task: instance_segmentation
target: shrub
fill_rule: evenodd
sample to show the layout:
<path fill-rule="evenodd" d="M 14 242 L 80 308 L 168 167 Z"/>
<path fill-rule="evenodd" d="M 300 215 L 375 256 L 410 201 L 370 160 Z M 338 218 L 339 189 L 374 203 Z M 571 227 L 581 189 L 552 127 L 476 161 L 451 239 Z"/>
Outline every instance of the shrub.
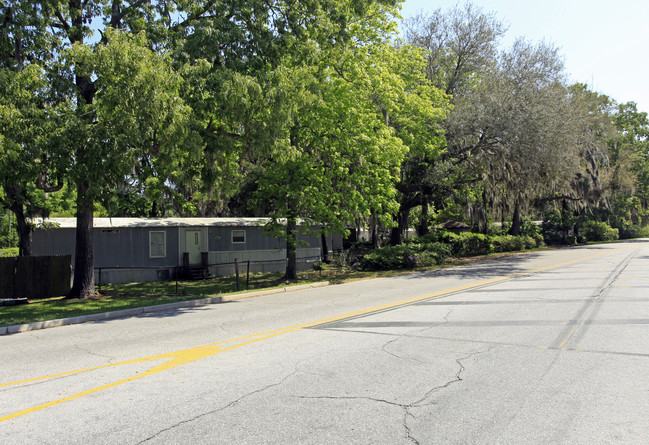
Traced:
<path fill-rule="evenodd" d="M 502 252 L 517 251 L 534 248 L 539 245 L 536 239 L 530 236 L 521 236 L 503 235 L 491 237 L 483 234 L 466 232 L 458 235 L 447 231 L 441 231 L 433 235 L 428 235 L 408 240 L 401 245 L 387 247 L 375 250 L 364 256 L 360 262 L 359 267 L 364 270 L 378 270 L 407 269 L 417 267 L 428 267 L 443 263 L 449 256 L 474 256 L 483 255 L 493 252 Z"/>
<path fill-rule="evenodd" d="M 555 210 L 545 214 L 541 229 L 543 236 L 545 242 L 549 244 L 576 244 L 576 237 L 572 233 L 576 219 L 567 212 L 562 212 Z"/>
<path fill-rule="evenodd" d="M 434 236 L 434 240 L 440 242 L 448 244 L 452 246 L 459 242 L 460 235 L 444 230 L 439 230 Z"/>
<path fill-rule="evenodd" d="M 385 270 L 411 268 L 416 266 L 415 257 L 411 248 L 406 245 L 399 245 L 397 246 L 390 246 L 378 249 L 364 256 L 360 264 L 360 268 L 364 270 Z"/>
<path fill-rule="evenodd" d="M 649 226 L 644 226 L 644 227 L 633 225 L 619 230 L 619 234 L 621 239 L 645 238 L 649 237 Z"/>
<path fill-rule="evenodd" d="M 529 236 L 522 236 L 523 242 L 523 249 L 532 249 L 538 247 L 542 247 L 544 244 L 543 237 L 539 233 L 537 237 Z"/>
<path fill-rule="evenodd" d="M 417 237 L 408 239 L 405 243 L 408 244 L 431 244 L 436 242 L 439 241 L 438 236 L 438 234 L 435 234 L 430 233 Z"/>
<path fill-rule="evenodd" d="M 587 241 L 608 241 L 617 240 L 619 237 L 619 230 L 611 227 L 606 222 L 587 221 L 582 225 L 581 234 Z"/>
<path fill-rule="evenodd" d="M 522 236 L 502 235 L 500 236 L 496 236 L 492 238 L 493 250 L 495 252 L 511 252 L 531 249 L 541 246 L 543 241 L 542 237 L 538 240 L 530 236 Z"/>
<path fill-rule="evenodd" d="M 566 235 L 563 239 L 563 244 L 571 245 L 575 245 L 578 244 L 578 241 L 576 236 L 574 235 Z"/>
<path fill-rule="evenodd" d="M 450 245 L 444 243 L 438 242 L 433 242 L 435 243 L 430 243 L 426 245 L 426 251 L 429 252 L 434 253 L 437 259 L 437 264 L 443 263 L 446 259 L 452 255 L 452 250 Z"/>
<path fill-rule="evenodd" d="M 8 248 L 4 248 L 0 249 L 0 257 L 17 257 L 19 254 L 19 248 L 17 247 L 12 247 Z"/>
<path fill-rule="evenodd" d="M 522 250 L 523 246 L 522 237 L 518 237 L 510 235 L 501 235 L 497 236 L 494 236 L 492 241 L 493 247 L 493 252 L 509 252 L 513 251 Z"/>
<path fill-rule="evenodd" d="M 360 268 L 364 270 L 379 270 L 408 269 L 418 267 L 428 267 L 440 264 L 451 254 L 450 246 L 437 242 L 431 242 L 419 243 L 412 241 L 402 245 L 385 247 L 380 249 L 377 249 L 363 257 L 360 263 Z"/>
<path fill-rule="evenodd" d="M 465 232 L 458 235 L 455 241 L 452 245 L 454 254 L 460 256 L 471 256 L 484 255 L 492 252 L 493 248 L 490 237 L 486 235 L 478 233 Z"/>

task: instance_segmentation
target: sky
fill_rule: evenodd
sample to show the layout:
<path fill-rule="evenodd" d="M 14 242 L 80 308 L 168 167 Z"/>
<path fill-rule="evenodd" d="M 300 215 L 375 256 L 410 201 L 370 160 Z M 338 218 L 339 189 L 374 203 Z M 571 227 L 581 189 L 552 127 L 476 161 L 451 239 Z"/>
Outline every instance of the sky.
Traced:
<path fill-rule="evenodd" d="M 533 42 L 544 40 L 557 46 L 564 58 L 566 72 L 572 82 L 586 83 L 593 90 L 609 96 L 620 103 L 635 101 L 640 111 L 649 112 L 649 0 L 639 0 L 471 0 L 472 4 L 481 8 L 483 12 L 493 12 L 499 20 L 510 27 L 501 43 L 507 48 L 517 37 L 524 37 Z M 405 0 L 401 15 L 406 18 L 421 12 L 432 12 L 438 9 L 447 10 L 457 4 L 458 0 Z M 465 3 L 461 0 L 460 7 Z"/>

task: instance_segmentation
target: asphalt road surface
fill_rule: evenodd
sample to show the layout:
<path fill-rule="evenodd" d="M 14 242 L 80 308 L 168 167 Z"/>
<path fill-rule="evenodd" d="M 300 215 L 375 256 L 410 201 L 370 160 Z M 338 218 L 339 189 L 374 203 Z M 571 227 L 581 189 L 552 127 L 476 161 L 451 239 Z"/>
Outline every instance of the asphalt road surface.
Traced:
<path fill-rule="evenodd" d="M 524 254 L 448 269 L 359 282 L 117 320 L 62 327 L 0 337 L 0 443 L 93 444 L 311 444 L 394 444 L 493 443 L 649 444 L 649 241 L 635 241 Z"/>

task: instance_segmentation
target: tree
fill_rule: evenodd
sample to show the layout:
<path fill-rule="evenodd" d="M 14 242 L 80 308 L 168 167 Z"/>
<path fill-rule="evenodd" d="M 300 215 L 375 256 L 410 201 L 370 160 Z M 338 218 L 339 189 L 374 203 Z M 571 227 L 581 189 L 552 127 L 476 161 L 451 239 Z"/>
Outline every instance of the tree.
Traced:
<path fill-rule="evenodd" d="M 384 216 L 394 211 L 395 183 L 399 166 L 407 148 L 385 121 L 384 114 L 388 114 L 395 104 L 388 104 L 390 95 L 394 92 L 387 85 L 391 76 L 377 76 L 386 67 L 381 65 L 382 57 L 365 48 L 357 51 L 351 49 L 339 55 L 342 61 L 336 66 L 323 63 L 281 67 L 271 75 L 267 101 L 277 105 L 272 111 L 275 117 L 276 133 L 275 142 L 261 166 L 263 170 L 257 180 L 254 195 L 256 203 L 265 207 L 272 219 L 269 228 L 287 240 L 287 258 L 286 279 L 296 279 L 296 254 L 299 227 L 305 230 L 313 226 L 340 233 L 346 233 L 348 224 L 358 217 L 369 217 L 371 213 Z"/>
<path fill-rule="evenodd" d="M 65 64 L 74 70 L 76 78 L 92 78 L 92 96 L 85 100 L 81 91 L 77 97 L 76 110 L 68 115 L 60 146 L 70 157 L 71 163 L 68 175 L 77 186 L 77 233 L 75 263 L 75 276 L 70 296 L 86 298 L 93 293 L 92 226 L 94 203 L 101 200 L 133 172 L 135 166 L 146 167 L 137 180 L 162 182 L 180 167 L 191 151 L 191 147 L 181 148 L 185 139 L 185 118 L 190 112 L 179 96 L 181 79 L 171 68 L 171 59 L 153 52 L 148 47 L 145 35 L 141 33 L 136 36 L 108 28 L 105 33 L 106 43 L 91 47 L 77 43 L 65 52 Z"/>
<path fill-rule="evenodd" d="M 483 72 L 492 66 L 497 57 L 497 42 L 504 34 L 507 28 L 491 13 L 486 13 L 467 1 L 462 7 L 458 5 L 446 11 L 438 9 L 431 14 L 422 13 L 404 21 L 406 43 L 425 49 L 427 56 L 426 74 L 435 86 L 454 98 L 463 96 L 471 91 Z"/>
<path fill-rule="evenodd" d="M 492 142 L 485 138 L 474 139 L 472 135 L 458 134 L 453 126 L 448 124 L 458 111 L 458 102 L 477 88 L 482 82 L 482 77 L 492 69 L 497 57 L 497 42 L 506 29 L 491 13 L 485 13 L 468 2 L 462 7 L 457 6 L 446 11 L 439 9 L 430 14 L 420 14 L 404 22 L 406 42 L 422 49 L 426 56 L 425 74 L 433 85 L 447 94 L 454 109 L 448 115 L 448 119 L 441 123 L 440 128 L 432 131 L 431 137 L 445 138 L 445 142 L 437 145 L 445 149 L 435 154 L 411 153 L 402 167 L 401 180 L 398 186 L 401 198 L 398 225 L 392 232 L 391 241 L 395 245 L 401 242 L 407 223 L 410 210 L 421 205 L 421 219 L 418 230 L 421 235 L 428 231 L 430 205 L 440 210 L 449 196 L 478 181 L 477 169 L 468 162 L 472 155 Z"/>
<path fill-rule="evenodd" d="M 615 126 L 616 132 L 609 140 L 610 164 L 607 186 L 611 207 L 606 216 L 609 223 L 620 230 L 621 237 L 633 237 L 637 235 L 632 228 L 645 226 L 649 220 L 648 204 L 649 200 L 649 120 L 646 113 L 637 110 L 637 105 L 633 102 L 618 105 L 610 115 Z"/>
<path fill-rule="evenodd" d="M 425 49 L 428 55 L 428 76 L 436 85 L 452 95 L 453 109 L 443 125 L 448 146 L 439 158 L 411 171 L 416 173 L 413 184 L 424 184 L 421 194 L 440 209 L 449 195 L 455 195 L 467 207 L 468 215 L 481 230 L 486 230 L 488 218 L 512 219 L 511 234 L 519 233 L 522 216 L 532 203 L 545 199 L 554 199 L 569 188 L 580 168 L 580 149 L 583 145 L 584 116 L 577 112 L 577 106 L 565 84 L 563 65 L 557 49 L 544 42 L 533 44 L 519 38 L 508 51 L 498 52 L 497 44 L 506 29 L 496 18 L 467 3 L 463 8 L 455 8 L 445 12 L 439 10 L 430 16 L 419 16 L 406 22 L 407 40 Z M 427 206 L 426 200 L 422 200 L 423 209 Z"/>
<path fill-rule="evenodd" d="M 110 187 L 120 189 L 144 207 L 151 201 L 150 211 L 154 212 L 153 196 L 162 192 L 172 195 L 180 214 L 192 213 L 203 199 L 211 200 L 222 178 L 236 185 L 242 174 L 241 152 L 256 150 L 255 129 L 245 125 L 252 116 L 226 104 L 228 84 L 237 95 L 239 81 L 244 80 L 254 87 L 288 55 L 294 60 L 306 60 L 314 47 L 326 48 L 352 41 L 351 28 L 361 26 L 362 22 L 383 21 L 383 9 L 393 7 L 396 1 L 347 0 L 303 2 L 225 0 L 173 1 L 74 0 L 62 3 L 57 0 L 44 0 L 36 2 L 19 1 L 12 4 L 11 14 L 19 24 L 31 19 L 37 36 L 43 36 L 45 70 L 59 99 L 68 101 L 76 110 L 65 114 L 64 135 L 54 151 L 60 159 L 68 159 L 70 166 L 68 174 L 76 189 L 77 205 L 77 222 L 74 282 L 70 297 L 86 297 L 93 294 L 92 220 L 94 203 L 100 200 L 111 209 Z M 194 149 L 166 164 L 160 147 L 179 136 L 163 133 L 163 120 L 178 115 L 175 100 L 162 100 L 173 109 L 158 119 L 130 120 L 129 113 L 142 113 L 147 117 L 156 117 L 139 98 L 157 98 L 156 94 L 148 95 L 145 86 L 173 96 L 177 90 L 174 72 L 190 73 L 190 84 L 183 99 L 193 107 L 185 126 L 190 134 L 190 147 L 200 147 L 208 162 L 202 162 Z M 111 29 L 133 34 L 134 48 L 129 47 L 130 36 L 124 41 Z M 117 76 L 124 62 L 134 83 L 129 85 L 127 76 Z M 142 64 L 127 57 L 130 50 L 142 57 Z M 100 177 L 97 173 L 114 166 L 116 173 Z M 3 38 L 0 49 L 9 51 L 11 46 Z M 156 59 L 162 70 L 153 69 L 152 60 Z M 138 143 L 142 144 L 137 156 L 132 155 Z M 158 87 L 148 82 L 160 80 L 165 81 Z M 164 54 L 173 54 L 173 66 Z M 114 88 L 136 94 L 129 97 Z M 161 105 L 154 99 L 152 109 Z M 125 123 L 136 124 L 131 130 Z M 226 189 L 223 200 L 231 193 Z M 112 45 L 115 50 L 103 50 Z"/>
<path fill-rule="evenodd" d="M 486 202 L 502 217 L 512 217 L 511 234 L 519 235 L 522 214 L 537 196 L 550 193 L 552 189 L 572 179 L 570 167 L 575 162 L 574 151 L 577 141 L 571 117 L 571 109 L 567 92 L 563 80 L 563 65 L 555 48 L 545 43 L 531 44 L 519 39 L 508 52 L 503 53 L 497 68 L 479 91 L 480 105 L 486 106 L 481 117 L 475 116 L 475 135 L 486 136 L 496 142 L 477 157 L 483 164 L 482 177 Z"/>
<path fill-rule="evenodd" d="M 50 58 L 44 51 L 47 46 L 47 37 L 40 33 L 43 23 L 38 14 L 38 7 L 28 2 L 17 1 L 4 6 L 0 11 L 0 184 L 1 190 L 0 204 L 15 214 L 19 239 L 19 251 L 21 256 L 31 254 L 30 237 L 31 227 L 27 219 L 38 214 L 47 214 L 47 208 L 44 193 L 59 190 L 63 184 L 60 174 L 47 153 L 48 138 L 57 132 L 57 102 L 51 93 L 42 64 Z"/>
<path fill-rule="evenodd" d="M 201 175 L 178 183 L 176 188 L 188 204 L 175 210 L 184 215 L 188 210 L 203 215 L 218 216 L 247 213 L 247 190 L 252 182 L 249 178 L 258 172 L 258 166 L 276 137 L 270 121 L 274 117 L 268 110 L 273 105 L 265 102 L 263 90 L 269 82 L 268 75 L 289 60 L 291 65 L 310 62 L 314 54 L 347 44 L 356 44 L 360 28 L 381 34 L 393 25 L 384 18 L 397 2 L 393 0 L 336 0 L 299 2 L 230 0 L 223 2 L 206 2 L 200 7 L 186 6 L 178 26 L 171 26 L 172 32 L 177 32 L 177 62 L 184 64 L 182 71 L 187 82 L 183 98 L 193 109 L 192 127 L 202 139 L 204 160 L 198 160 L 193 168 Z"/>

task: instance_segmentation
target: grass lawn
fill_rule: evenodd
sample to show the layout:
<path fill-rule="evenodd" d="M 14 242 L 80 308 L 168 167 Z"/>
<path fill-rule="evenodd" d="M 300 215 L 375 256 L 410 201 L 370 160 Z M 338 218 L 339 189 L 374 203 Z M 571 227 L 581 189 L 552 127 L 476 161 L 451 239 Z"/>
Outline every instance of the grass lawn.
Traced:
<path fill-rule="evenodd" d="M 261 274 L 251 275 L 248 289 L 247 290 L 245 276 L 240 279 L 240 290 L 237 292 L 236 277 L 216 277 L 203 281 L 177 281 L 103 285 L 97 288 L 98 297 L 87 300 L 67 300 L 63 297 L 30 300 L 29 304 L 10 306 L 0 306 L 0 326 L 6 326 L 120 310 L 162 304 L 205 298 L 219 295 L 241 293 L 250 290 L 269 289 L 323 281 L 329 281 L 335 283 L 372 276 L 382 276 L 388 273 L 329 271 L 307 271 L 299 274 L 299 280 L 289 283 L 282 279 L 283 274 Z"/>

